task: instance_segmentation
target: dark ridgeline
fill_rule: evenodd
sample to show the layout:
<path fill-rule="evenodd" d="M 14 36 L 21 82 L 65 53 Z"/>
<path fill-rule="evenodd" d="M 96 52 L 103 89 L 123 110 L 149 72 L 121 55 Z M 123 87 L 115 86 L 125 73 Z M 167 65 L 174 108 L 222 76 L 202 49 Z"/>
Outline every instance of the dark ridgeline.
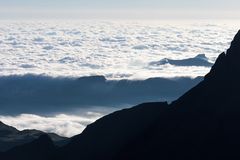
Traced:
<path fill-rule="evenodd" d="M 13 127 L 9 126 L 5 124 L 0 121 L 0 152 L 2 151 L 6 151 L 14 147 L 25 144 L 26 143 L 32 142 L 34 140 L 38 139 L 41 135 L 48 134 L 50 138 L 51 138 L 55 145 L 60 146 L 62 146 L 68 143 L 69 139 L 65 137 L 62 137 L 54 133 L 45 133 L 41 131 L 37 130 L 26 130 L 20 131 Z"/>
<path fill-rule="evenodd" d="M 240 31 L 239 31 L 226 54 L 222 53 L 218 58 L 210 73 L 206 75 L 204 80 L 173 103 L 169 105 L 166 103 L 146 103 L 138 106 L 113 113 L 98 120 L 86 128 L 83 133 L 72 138 L 71 142 L 65 146 L 60 148 L 54 148 L 51 143 L 46 143 L 44 148 L 38 147 L 35 142 L 24 146 L 13 149 L 1 155 L 4 159 L 22 160 L 35 159 L 42 156 L 41 155 L 48 146 L 50 151 L 44 159 L 73 160 L 123 160 L 144 159 L 180 160 L 227 159 L 240 159 L 240 129 L 239 125 L 240 119 L 240 62 Z M 31 151 L 36 154 L 33 157 Z"/>

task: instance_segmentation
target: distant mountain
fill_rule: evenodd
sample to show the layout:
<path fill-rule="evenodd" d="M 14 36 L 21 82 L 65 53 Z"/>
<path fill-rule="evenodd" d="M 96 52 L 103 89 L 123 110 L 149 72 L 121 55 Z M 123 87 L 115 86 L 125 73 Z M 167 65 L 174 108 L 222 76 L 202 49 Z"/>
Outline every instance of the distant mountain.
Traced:
<path fill-rule="evenodd" d="M 17 146 L 25 144 L 33 141 L 37 139 L 42 135 L 47 134 L 43 132 L 36 130 L 26 130 L 20 131 L 13 127 L 7 125 L 1 122 L 0 123 L 0 151 L 5 151 Z M 59 136 L 56 134 L 52 133 L 48 133 L 48 136 L 53 140 L 54 144 L 59 145 L 61 145 L 60 146 L 65 144 L 68 142 L 68 138 L 63 137 Z"/>
<path fill-rule="evenodd" d="M 4 115 L 27 113 L 35 114 L 44 113 L 51 113 L 56 111 L 61 112 L 67 112 L 74 109 L 85 108 L 94 106 L 107 107 L 126 106 L 130 107 L 130 106 L 148 101 L 173 101 L 179 97 L 188 90 L 203 80 L 203 77 L 198 77 L 194 79 L 188 77 L 172 78 L 152 78 L 144 80 L 108 80 L 103 76 L 98 76 L 82 77 L 77 79 L 71 78 L 56 78 L 44 76 L 29 75 L 19 76 L 14 75 L 10 76 L 0 77 L 0 114 L 6 114 Z"/>
<path fill-rule="evenodd" d="M 52 143 L 46 143 L 44 148 L 38 148 L 38 144 L 47 140 L 37 139 L 36 143 L 28 144 L 30 147 L 25 146 L 16 148 L 0 155 L 0 158 L 15 160 L 27 160 L 32 158 L 28 152 L 34 151 L 36 158 L 44 152 L 46 148 L 50 148 L 51 153 L 47 152 L 45 159 L 54 160 L 56 159 L 61 160 L 124 160 L 132 160 L 136 159 L 141 160 L 153 159 L 168 160 L 213 160 L 240 159 L 239 148 L 240 150 L 240 129 L 239 125 L 240 121 L 240 66 L 239 62 L 240 58 L 240 30 L 235 37 L 227 53 L 223 53 L 219 56 L 210 73 L 205 76 L 204 80 L 177 100 L 170 104 L 162 102 L 157 103 L 145 103 L 132 108 L 116 112 L 106 116 L 98 120 L 86 128 L 83 133 L 72 138 L 70 143 L 60 148 L 51 148 Z"/>
<path fill-rule="evenodd" d="M 197 66 L 210 67 L 214 64 L 212 63 L 211 63 L 205 55 L 206 54 L 200 54 L 192 58 L 183 59 L 177 60 L 165 58 L 159 61 L 154 62 L 150 62 L 149 65 L 150 66 L 158 66 L 162 65 L 169 64 L 176 66 Z"/>

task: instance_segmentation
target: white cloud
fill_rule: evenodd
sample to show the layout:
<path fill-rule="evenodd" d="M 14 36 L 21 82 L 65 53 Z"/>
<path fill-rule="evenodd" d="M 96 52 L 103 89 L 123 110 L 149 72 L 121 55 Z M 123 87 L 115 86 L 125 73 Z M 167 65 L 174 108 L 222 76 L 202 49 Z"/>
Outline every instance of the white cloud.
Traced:
<path fill-rule="evenodd" d="M 52 76 L 71 76 L 75 77 L 91 75 L 104 75 L 108 78 L 116 79 L 120 78 L 139 78 L 144 79 L 150 77 L 189 76 L 193 77 L 206 74 L 210 68 L 194 67 L 196 68 L 179 68 L 172 66 L 166 66 L 154 70 L 146 67 L 149 62 L 160 60 L 164 58 L 179 59 L 183 59 L 195 56 L 199 54 L 204 54 L 213 61 L 223 51 L 228 48 L 229 43 L 238 29 L 238 22 L 209 22 L 207 21 L 182 23 L 184 22 L 160 21 L 155 22 L 145 21 L 140 22 L 134 21 L 86 21 L 73 21 L 64 23 L 60 21 L 41 21 L 37 22 L 33 21 L 18 22 L 8 21 L 3 21 L 0 25 L 0 75 L 21 74 L 31 73 L 34 74 L 46 74 Z"/>
<path fill-rule="evenodd" d="M 93 112 L 87 112 L 86 115 L 82 116 L 70 115 L 64 114 L 60 114 L 53 116 L 42 116 L 30 114 L 23 114 L 16 116 L 0 116 L 0 121 L 8 125 L 15 127 L 20 130 L 29 129 L 35 129 L 51 133 L 56 133 L 63 136 L 70 137 L 79 134 L 84 130 L 87 125 L 93 122 L 102 116 L 101 114 Z"/>

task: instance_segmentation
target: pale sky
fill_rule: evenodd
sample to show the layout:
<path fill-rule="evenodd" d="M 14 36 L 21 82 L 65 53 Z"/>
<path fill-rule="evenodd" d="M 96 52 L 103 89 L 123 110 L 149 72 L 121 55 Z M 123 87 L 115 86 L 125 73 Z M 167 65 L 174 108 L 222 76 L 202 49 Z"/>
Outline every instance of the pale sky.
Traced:
<path fill-rule="evenodd" d="M 240 1 L 238 0 L 170 0 L 0 0 L 0 18 L 15 18 L 28 17 L 32 18 L 37 17 L 45 18 L 55 17 L 59 18 L 61 17 L 70 18 L 68 17 L 77 18 L 144 18 L 239 18 L 240 16 L 238 7 L 240 6 Z"/>

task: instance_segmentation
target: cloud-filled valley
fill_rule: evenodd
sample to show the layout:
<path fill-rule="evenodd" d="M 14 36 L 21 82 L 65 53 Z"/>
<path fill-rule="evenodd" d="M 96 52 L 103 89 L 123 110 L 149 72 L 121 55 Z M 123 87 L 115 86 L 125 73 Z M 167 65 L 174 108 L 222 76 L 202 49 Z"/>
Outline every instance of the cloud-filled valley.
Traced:
<path fill-rule="evenodd" d="M 162 78 L 153 78 L 145 80 L 108 80 L 102 76 L 96 76 L 75 78 L 57 77 L 55 78 L 42 75 L 27 75 L 21 76 L 13 75 L 11 76 L 4 76 L 0 77 L 0 109 L 0 120 L 7 124 L 15 127 L 20 130 L 27 129 L 36 129 L 47 132 L 53 132 L 63 136 L 69 137 L 80 133 L 89 124 L 101 117 L 114 111 L 141 103 L 151 101 L 170 101 L 174 100 L 189 89 L 201 81 L 203 77 L 199 77 L 194 79 L 183 77 L 170 79 Z"/>
<path fill-rule="evenodd" d="M 2 21 L 0 27 L 0 120 L 21 130 L 26 129 L 37 129 L 48 132 L 54 132 L 64 136 L 70 136 L 80 133 L 88 124 L 109 113 L 124 107 L 129 107 L 143 102 L 156 101 L 170 101 L 174 100 L 202 80 L 202 76 L 207 73 L 219 54 L 227 49 L 231 40 L 238 27 L 222 22 L 214 22 L 210 24 L 205 22 L 193 22 L 186 24 L 176 25 L 171 22 L 161 22 L 101 21 L 74 21 L 64 23 L 59 21 L 26 21 L 22 22 Z"/>
<path fill-rule="evenodd" d="M 82 132 L 85 127 L 89 124 L 93 122 L 97 119 L 103 116 L 102 114 L 98 113 L 90 112 L 86 112 L 85 115 L 74 115 L 60 114 L 49 116 L 43 116 L 31 114 L 21 114 L 17 116 L 0 116 L 0 121 L 11 126 L 13 126 L 20 130 L 29 129 L 35 129 L 43 131 L 49 133 L 55 133 L 62 136 L 69 137 L 76 135 Z"/>

